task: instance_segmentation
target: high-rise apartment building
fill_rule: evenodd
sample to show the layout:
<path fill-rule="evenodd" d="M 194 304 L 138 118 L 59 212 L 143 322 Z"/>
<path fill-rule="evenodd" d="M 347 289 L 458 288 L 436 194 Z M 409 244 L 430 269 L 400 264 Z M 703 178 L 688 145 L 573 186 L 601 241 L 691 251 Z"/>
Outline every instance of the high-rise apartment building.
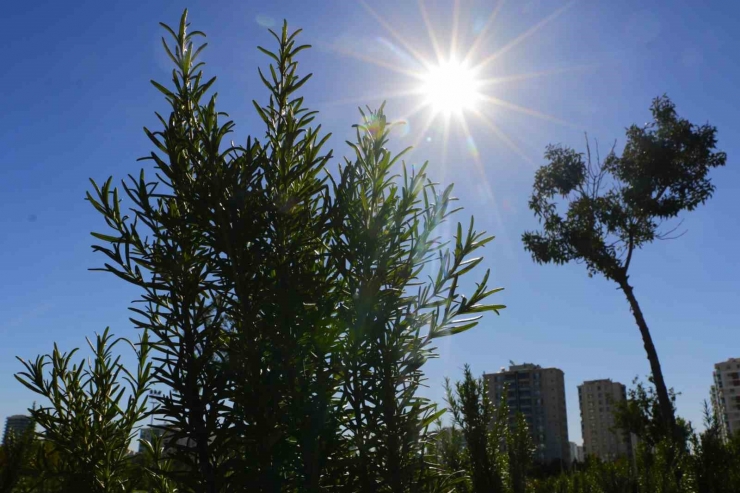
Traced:
<path fill-rule="evenodd" d="M 631 455 L 631 442 L 628 434 L 615 429 L 615 421 L 614 412 L 616 408 L 616 403 L 626 399 L 626 389 L 623 384 L 606 379 L 587 381 L 578 387 L 578 391 L 584 452 L 585 456 L 593 455 L 604 460 L 612 460 L 618 457 Z"/>
<path fill-rule="evenodd" d="M 713 409 L 718 419 L 722 436 L 725 440 L 732 434 L 740 432 L 740 358 L 732 358 L 727 361 L 715 364 L 715 369 L 713 375 L 714 384 L 711 393 Z"/>
<path fill-rule="evenodd" d="M 576 461 L 581 463 L 585 462 L 583 450 L 583 446 L 578 445 L 574 442 L 570 442 L 570 448 L 571 462 L 576 462 Z"/>
<path fill-rule="evenodd" d="M 535 458 L 546 464 L 558 459 L 568 465 L 571 461 L 568 436 L 564 376 L 562 370 L 555 368 L 543 368 L 538 365 L 525 363 L 521 365 L 511 365 L 508 370 L 501 368 L 500 372 L 484 375 L 488 382 L 490 397 L 494 404 L 499 405 L 506 394 L 512 424 L 518 411 L 524 415 L 536 446 Z"/>
<path fill-rule="evenodd" d="M 30 416 L 22 415 L 15 415 L 7 417 L 5 427 L 3 434 L 3 445 L 7 442 L 9 435 L 12 433 L 17 436 L 23 433 L 26 429 L 32 425 L 32 421 Z"/>
<path fill-rule="evenodd" d="M 142 441 L 147 440 L 145 441 L 150 442 L 156 437 L 164 437 L 165 429 L 160 427 L 156 427 L 149 426 L 140 429 L 139 437 L 141 441 L 139 443 L 139 453 L 144 453 L 146 449 Z"/>

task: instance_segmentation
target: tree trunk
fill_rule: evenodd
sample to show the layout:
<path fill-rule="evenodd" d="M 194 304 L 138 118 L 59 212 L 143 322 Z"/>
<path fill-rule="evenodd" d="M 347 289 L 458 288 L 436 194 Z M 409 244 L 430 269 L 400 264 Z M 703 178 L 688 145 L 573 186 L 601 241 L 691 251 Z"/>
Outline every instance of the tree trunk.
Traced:
<path fill-rule="evenodd" d="M 647 325 L 639 305 L 634 295 L 632 286 L 630 286 L 627 280 L 627 276 L 625 276 L 617 281 L 629 301 L 632 312 L 641 334 L 649 362 L 658 398 L 662 420 L 668 433 L 672 435 L 676 435 L 676 423 L 673 408 L 663 376 L 657 352 Z"/>

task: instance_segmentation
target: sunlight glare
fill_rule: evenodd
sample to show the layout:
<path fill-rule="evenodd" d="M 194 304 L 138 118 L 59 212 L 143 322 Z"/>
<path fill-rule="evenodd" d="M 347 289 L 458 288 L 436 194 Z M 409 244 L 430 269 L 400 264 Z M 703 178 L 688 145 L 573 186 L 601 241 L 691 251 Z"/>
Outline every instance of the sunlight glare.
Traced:
<path fill-rule="evenodd" d="M 477 79 L 474 71 L 455 61 L 451 60 L 432 67 L 428 71 L 423 78 L 421 90 L 426 99 L 426 103 L 432 107 L 436 113 L 453 114 L 460 114 L 465 110 L 473 110 L 480 99 L 479 87 L 480 83 Z"/>

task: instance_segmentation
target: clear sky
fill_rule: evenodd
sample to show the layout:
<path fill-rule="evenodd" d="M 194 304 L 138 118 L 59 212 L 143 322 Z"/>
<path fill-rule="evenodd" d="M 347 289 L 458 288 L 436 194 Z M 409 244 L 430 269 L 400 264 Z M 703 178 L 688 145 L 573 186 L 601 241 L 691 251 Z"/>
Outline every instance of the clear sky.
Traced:
<path fill-rule="evenodd" d="M 159 20 L 175 25 L 183 8 L 188 6 L 193 26 L 208 33 L 206 74 L 218 76 L 219 106 L 237 122 L 234 141 L 262 133 L 250 100 L 266 98 L 255 70 L 268 62 L 255 45 L 272 46 L 266 28 L 283 20 L 305 30 L 300 40 L 315 46 L 300 58 L 300 71 L 316 74 L 303 91 L 307 104 L 317 110 L 338 157 L 348 152 L 342 141 L 353 136 L 350 126 L 358 121 L 357 105 L 377 106 L 385 97 L 390 118 L 406 118 L 408 125 L 394 133 L 393 148 L 416 144 L 409 162 L 430 161 L 430 175 L 441 183 L 455 182 L 458 197 L 479 226 L 498 237 L 486 248 L 483 266 L 492 268 L 492 284 L 507 288 L 494 300 L 509 305 L 500 317 L 490 316 L 470 332 L 439 341 L 440 358 L 427 364 L 428 395 L 441 402 L 443 377 L 459 378 L 466 361 L 477 374 L 496 371 L 511 360 L 561 368 L 565 372 L 570 440 L 581 442 L 576 386 L 586 379 L 609 378 L 627 384 L 650 371 L 640 337 L 622 293 L 602 278 L 588 278 L 583 265 L 537 266 L 521 246 L 520 233 L 537 225 L 527 206 L 533 176 L 548 142 L 584 147 L 584 130 L 606 148 L 624 143 L 624 127 L 648 121 L 651 98 L 667 92 L 683 117 L 719 127 L 719 147 L 728 153 L 728 166 L 711 174 L 717 188 L 714 199 L 685 218 L 683 238 L 649 246 L 634 258 L 631 278 L 654 337 L 668 385 L 679 391 L 678 412 L 699 425 L 702 401 L 708 396 L 714 362 L 740 356 L 737 246 L 740 239 L 737 199 L 740 193 L 740 172 L 737 165 L 740 104 L 736 89 L 740 74 L 740 7 L 729 1 L 583 1 L 567 4 L 560 0 L 509 1 L 485 29 L 496 2 L 460 0 L 457 17 L 451 0 L 426 1 L 426 21 L 416 1 L 374 0 L 367 5 L 345 0 L 259 2 L 226 0 L 217 2 L 11 2 L 4 6 L 0 21 L 3 38 L 3 78 L 0 109 L 0 418 L 25 411 L 35 398 L 11 377 L 22 368 L 14 356 L 30 357 L 50 351 L 55 340 L 65 350 L 85 344 L 84 338 L 110 325 L 116 334 L 136 338 L 126 308 L 137 292 L 110 275 L 86 271 L 104 260 L 91 252 L 89 231 L 102 229 L 102 220 L 83 199 L 90 178 L 122 177 L 141 168 L 134 160 L 152 150 L 141 126 L 157 127 L 154 110 L 167 110 L 164 101 L 148 80 L 168 82 L 170 66 L 161 48 Z M 413 55 L 435 60 L 430 26 L 437 44 L 447 54 L 452 37 L 462 54 L 479 38 L 474 63 L 500 53 L 482 68 L 479 78 L 500 78 L 480 90 L 490 97 L 451 122 L 446 133 L 443 117 L 431 119 L 428 107 L 414 113 L 423 98 L 417 94 L 398 95 L 420 84 L 407 73 L 421 69 Z"/>

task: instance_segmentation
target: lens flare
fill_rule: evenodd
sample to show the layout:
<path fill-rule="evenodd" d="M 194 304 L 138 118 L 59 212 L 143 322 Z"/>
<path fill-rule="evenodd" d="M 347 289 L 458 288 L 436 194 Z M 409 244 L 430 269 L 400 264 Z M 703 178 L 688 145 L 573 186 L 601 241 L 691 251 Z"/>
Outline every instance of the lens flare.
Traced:
<path fill-rule="evenodd" d="M 466 139 L 466 146 L 471 156 L 477 159 L 480 155 L 474 139 L 472 135 L 468 135 Z"/>

